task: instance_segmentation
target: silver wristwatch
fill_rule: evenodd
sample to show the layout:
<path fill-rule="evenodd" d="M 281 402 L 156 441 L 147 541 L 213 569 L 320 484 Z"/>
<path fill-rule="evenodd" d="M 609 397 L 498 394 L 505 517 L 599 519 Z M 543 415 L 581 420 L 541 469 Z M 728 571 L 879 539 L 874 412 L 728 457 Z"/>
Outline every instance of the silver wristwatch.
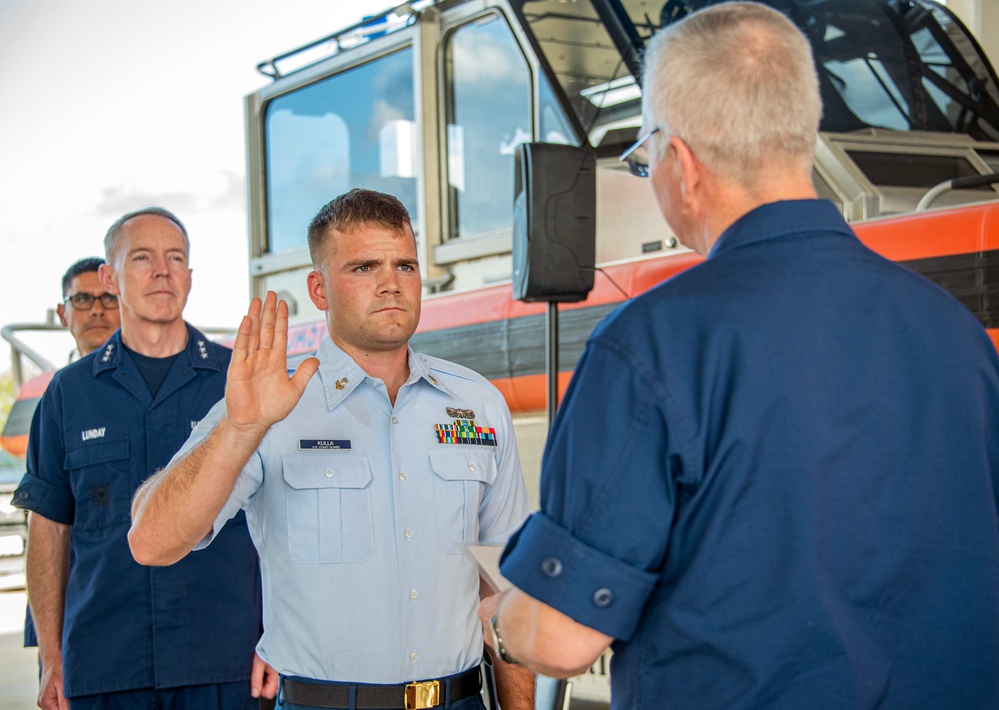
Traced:
<path fill-rule="evenodd" d="M 493 615 L 490 619 L 489 624 L 492 636 L 493 646 L 500 660 L 509 664 L 515 664 L 517 663 L 509 654 L 505 648 L 497 627 L 497 615 Z"/>

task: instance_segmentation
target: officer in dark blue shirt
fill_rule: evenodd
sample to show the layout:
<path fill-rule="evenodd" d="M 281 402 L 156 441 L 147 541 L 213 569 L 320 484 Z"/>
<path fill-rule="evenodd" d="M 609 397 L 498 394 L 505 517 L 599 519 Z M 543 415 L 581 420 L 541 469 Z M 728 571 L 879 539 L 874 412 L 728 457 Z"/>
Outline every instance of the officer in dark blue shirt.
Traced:
<path fill-rule="evenodd" d="M 67 328 L 75 341 L 76 349 L 70 356 L 70 362 L 86 355 L 104 344 L 120 325 L 117 297 L 107 292 L 101 283 L 98 272 L 105 259 L 97 257 L 87 257 L 74 262 L 62 276 L 62 300 L 55 308 L 61 324 Z M 24 642 L 24 647 L 37 647 L 38 643 L 29 606 L 26 610 Z"/>
<path fill-rule="evenodd" d="M 583 672 L 612 642 L 611 707 L 617 709 L 993 709 L 999 707 L 999 436 L 999 359 L 979 322 L 946 292 L 861 245 L 833 204 L 816 199 L 809 174 L 821 107 L 808 42 L 785 17 L 761 5 L 732 2 L 695 13 L 651 39 L 645 58 L 642 139 L 652 157 L 632 171 L 649 177 L 662 211 L 680 240 L 708 259 L 619 309 L 594 331 L 555 421 L 542 464 L 541 508 L 509 542 L 500 569 L 517 588 L 479 609 L 500 655 L 554 676 Z"/>
<path fill-rule="evenodd" d="M 257 558 L 241 514 L 227 525 L 222 546 L 167 568 L 149 569 L 134 562 L 127 545 L 131 496 L 144 479 L 167 463 L 211 406 L 223 396 L 230 353 L 184 322 L 182 314 L 191 286 L 188 236 L 181 222 L 165 209 L 151 208 L 122 216 L 104 238 L 108 263 L 100 269 L 101 282 L 120 302 L 121 327 L 104 346 L 57 373 L 46 391 L 29 435 L 28 470 L 15 496 L 15 505 L 31 511 L 27 567 L 29 597 L 37 628 L 42 666 L 40 707 L 78 710 L 160 707 L 229 710 L 254 706 L 249 681 L 255 645 L 261 633 L 260 586 Z"/>

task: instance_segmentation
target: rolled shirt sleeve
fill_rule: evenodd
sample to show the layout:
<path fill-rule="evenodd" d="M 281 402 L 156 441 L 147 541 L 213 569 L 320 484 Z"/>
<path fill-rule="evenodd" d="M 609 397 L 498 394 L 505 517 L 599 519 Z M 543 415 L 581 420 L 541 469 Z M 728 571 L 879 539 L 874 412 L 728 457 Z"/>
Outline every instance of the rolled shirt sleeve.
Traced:
<path fill-rule="evenodd" d="M 14 494 L 13 503 L 18 508 L 29 510 L 57 523 L 72 525 L 75 518 L 75 502 L 67 472 L 64 468 L 65 450 L 62 431 L 57 422 L 60 403 L 55 395 L 56 387 L 51 383 L 33 415 L 29 436 L 27 459 L 27 471 Z"/>
<path fill-rule="evenodd" d="M 584 543 L 542 512 L 533 515 L 508 543 L 503 559 L 503 573 L 529 595 L 572 616 L 576 621 L 618 639 L 629 639 L 635 631 L 646 601 L 658 579 L 658 575 L 632 566 Z"/>
<path fill-rule="evenodd" d="M 504 576 L 526 593 L 587 626 L 620 640 L 631 639 L 648 599 L 658 583 L 669 540 L 679 485 L 682 481 L 685 459 L 676 426 L 667 426 L 669 395 L 661 378 L 634 360 L 629 350 L 595 335 L 583 355 L 549 436 L 542 467 L 541 508 L 509 542 L 500 565 Z"/>

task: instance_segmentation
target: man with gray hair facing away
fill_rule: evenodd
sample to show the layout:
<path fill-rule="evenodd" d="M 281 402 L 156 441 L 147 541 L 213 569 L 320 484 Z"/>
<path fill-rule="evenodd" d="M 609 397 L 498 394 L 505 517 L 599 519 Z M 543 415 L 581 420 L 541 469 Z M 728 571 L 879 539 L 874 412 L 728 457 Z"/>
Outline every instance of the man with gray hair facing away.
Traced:
<path fill-rule="evenodd" d="M 736 2 L 696 12 L 652 38 L 645 57 L 642 136 L 630 157 L 634 173 L 648 175 L 663 214 L 681 241 L 708 259 L 620 308 L 593 332 L 551 433 L 542 466 L 541 508 L 509 542 L 500 568 L 516 588 L 479 607 L 499 655 L 550 675 L 569 676 L 584 670 L 613 642 L 611 708 L 820 708 L 999 708 L 999 528 L 996 493 L 999 458 L 999 361 L 980 323 L 944 291 L 863 246 L 832 204 L 818 200 L 809 175 L 821 108 L 814 66 L 806 39 L 784 16 L 762 5 Z M 652 156 L 648 163 L 636 162 L 644 145 Z"/>
<path fill-rule="evenodd" d="M 37 629 L 42 670 L 39 706 L 45 710 L 145 710 L 152 707 L 179 710 L 240 710 L 257 705 L 249 686 L 255 646 L 261 632 L 261 592 L 257 557 L 241 513 L 219 535 L 220 548 L 163 569 L 150 570 L 134 562 L 127 544 L 132 494 L 146 478 L 169 461 L 224 390 L 231 351 L 212 342 L 182 319 L 191 286 L 188 234 L 177 216 L 161 208 L 146 208 L 119 218 L 104 237 L 107 261 L 98 272 L 106 292 L 117 297 L 122 325 L 100 348 L 56 373 L 42 398 L 29 439 L 26 474 L 14 496 L 14 505 L 31 511 L 27 566 L 28 592 Z"/>

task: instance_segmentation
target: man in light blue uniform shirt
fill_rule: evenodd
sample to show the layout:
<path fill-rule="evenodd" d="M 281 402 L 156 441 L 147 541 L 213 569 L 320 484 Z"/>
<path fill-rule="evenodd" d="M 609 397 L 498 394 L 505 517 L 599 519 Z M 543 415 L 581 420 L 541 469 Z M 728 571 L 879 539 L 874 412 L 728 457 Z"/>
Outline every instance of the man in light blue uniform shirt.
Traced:
<path fill-rule="evenodd" d="M 307 282 L 313 302 L 326 313 L 329 334 L 314 357 L 302 358 L 290 378 L 286 363 L 287 306 L 269 293 L 263 304 L 256 298 L 239 329 L 226 397 L 207 416 L 164 472 L 154 477 L 136 496 L 130 542 L 135 557 L 144 564 L 168 564 L 211 541 L 228 519 L 243 509 L 261 558 L 266 628 L 257 653 L 280 674 L 284 707 L 408 707 L 481 708 L 479 667 L 483 646 L 476 610 L 481 593 L 477 568 L 464 543 L 503 543 L 527 516 L 528 506 L 509 411 L 500 393 L 481 376 L 461 366 L 413 352 L 407 344 L 418 323 L 422 287 L 409 215 L 395 197 L 356 189 L 324 206 L 308 230 L 314 269 Z M 498 663 L 497 676 L 504 708 L 531 707 L 531 675 Z"/>

